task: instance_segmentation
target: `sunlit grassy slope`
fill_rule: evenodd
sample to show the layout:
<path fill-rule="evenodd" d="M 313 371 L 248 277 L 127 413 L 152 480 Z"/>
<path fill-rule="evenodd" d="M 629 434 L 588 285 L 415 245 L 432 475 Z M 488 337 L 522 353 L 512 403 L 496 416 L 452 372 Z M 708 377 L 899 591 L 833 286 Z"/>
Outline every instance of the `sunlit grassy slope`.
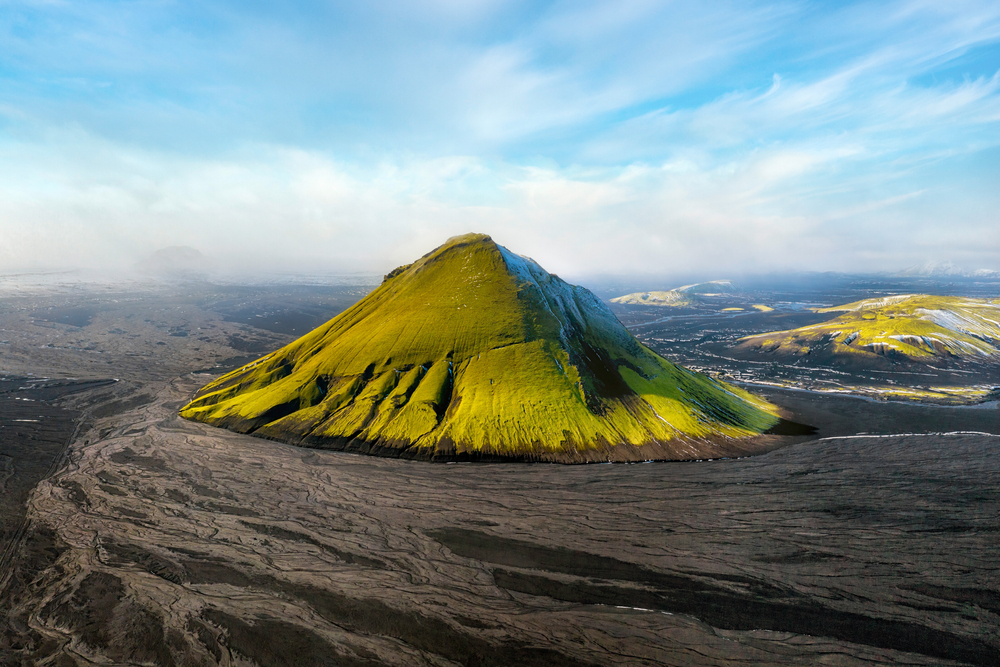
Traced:
<path fill-rule="evenodd" d="M 1000 299 L 989 300 L 921 295 L 900 295 L 856 302 L 837 307 L 820 309 L 816 312 L 845 312 L 831 321 L 792 330 L 774 332 L 742 338 L 739 346 L 747 349 L 801 356 L 818 353 L 862 360 L 866 358 L 886 357 L 904 360 L 927 361 L 942 358 L 959 358 L 1000 361 Z"/>
<path fill-rule="evenodd" d="M 593 294 L 547 273 L 531 260 L 516 256 L 481 234 L 455 237 L 411 265 L 394 270 L 375 291 L 331 321 L 285 347 L 210 383 L 180 413 L 187 418 L 298 444 L 421 458 L 487 457 L 564 461 L 690 458 L 740 451 L 739 441 L 766 430 L 777 421 L 773 406 L 739 389 L 671 364 L 640 344 Z"/>
<path fill-rule="evenodd" d="M 697 302 L 700 297 L 730 294 L 737 291 L 730 281 L 721 280 L 682 286 L 671 290 L 661 291 L 638 292 L 610 299 L 612 303 L 640 305 L 671 306 L 675 307 L 688 306 Z"/>

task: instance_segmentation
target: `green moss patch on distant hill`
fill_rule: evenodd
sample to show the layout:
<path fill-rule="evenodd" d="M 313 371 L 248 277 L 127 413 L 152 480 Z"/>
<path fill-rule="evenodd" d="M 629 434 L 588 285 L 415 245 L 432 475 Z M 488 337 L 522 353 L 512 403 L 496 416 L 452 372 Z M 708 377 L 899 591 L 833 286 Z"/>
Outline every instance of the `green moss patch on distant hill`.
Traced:
<path fill-rule="evenodd" d="M 391 272 L 379 288 L 331 321 L 289 345 L 208 384 L 180 412 L 186 418 L 296 444 L 427 459 L 494 458 L 559 461 L 681 459 L 749 453 L 755 449 L 746 441 L 777 423 L 775 407 L 743 391 L 668 362 L 640 344 L 593 294 L 547 273 L 531 260 L 516 256 L 481 234 L 454 238 L 416 262 Z"/>
<path fill-rule="evenodd" d="M 844 313 L 830 321 L 796 329 L 743 337 L 738 345 L 741 349 L 796 356 L 815 354 L 860 360 L 886 358 L 908 361 L 932 361 L 944 358 L 967 359 L 1000 362 L 1000 299 L 991 300 L 923 295 L 901 295 L 860 301 L 832 308 L 817 309 L 817 312 Z"/>

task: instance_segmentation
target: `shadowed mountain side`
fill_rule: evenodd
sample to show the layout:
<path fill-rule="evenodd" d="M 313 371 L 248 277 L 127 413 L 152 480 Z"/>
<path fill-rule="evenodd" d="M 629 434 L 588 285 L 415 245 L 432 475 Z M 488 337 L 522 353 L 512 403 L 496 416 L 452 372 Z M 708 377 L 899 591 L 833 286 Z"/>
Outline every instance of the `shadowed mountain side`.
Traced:
<path fill-rule="evenodd" d="M 208 384 L 181 412 L 184 417 L 254 435 L 307 446 L 434 460 L 477 459 L 540 460 L 566 462 L 699 458 L 743 455 L 762 451 L 767 445 L 752 439 L 777 423 L 776 408 L 744 391 L 674 365 L 640 344 L 597 297 L 548 273 L 531 260 L 514 255 L 482 234 L 455 237 L 414 263 L 389 273 L 380 287 L 339 316 L 291 344 Z"/>

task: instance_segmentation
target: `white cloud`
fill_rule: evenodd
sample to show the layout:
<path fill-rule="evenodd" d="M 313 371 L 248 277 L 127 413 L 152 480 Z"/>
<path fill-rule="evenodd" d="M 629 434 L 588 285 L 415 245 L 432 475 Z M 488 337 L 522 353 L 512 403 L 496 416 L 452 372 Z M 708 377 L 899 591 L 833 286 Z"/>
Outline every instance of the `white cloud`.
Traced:
<path fill-rule="evenodd" d="M 815 185 L 814 176 L 859 158 L 857 151 L 832 144 L 759 149 L 736 163 L 702 165 L 687 162 L 577 171 L 486 162 L 466 156 L 379 163 L 373 166 L 340 163 L 320 153 L 279 146 L 246 146 L 238 158 L 202 160 L 124 148 L 78 132 L 50 137 L 46 163 L 33 162 L 34 146 L 6 146 L 0 180 L 14 195 L 0 200 L 0 234 L 5 239 L 0 260 L 6 271 L 32 267 L 127 266 L 159 248 L 171 245 L 194 245 L 228 271 L 383 271 L 414 259 L 454 234 L 483 230 L 516 252 L 533 256 L 551 270 L 571 276 L 622 273 L 670 274 L 798 269 L 878 269 L 888 261 L 903 266 L 913 262 L 914 244 L 900 248 L 900 239 L 920 237 L 911 230 L 937 227 L 935 206 L 922 213 L 934 189 L 888 194 L 877 190 L 859 199 L 857 186 L 846 196 L 827 185 Z M 937 241 L 937 251 L 996 269 L 996 250 L 982 239 L 959 234 Z"/>
<path fill-rule="evenodd" d="M 2 266 L 129 263 L 159 247 L 186 243 L 235 266 L 379 271 L 411 259 L 454 233 L 480 229 L 562 273 L 685 272 L 714 263 L 727 268 L 880 268 L 932 250 L 978 266 L 998 268 L 996 165 L 983 158 L 1000 147 L 1000 72 L 984 70 L 970 54 L 999 47 L 1000 6 L 990 2 L 854 4 L 831 8 L 802 3 L 557 2 L 538 9 L 529 3 L 435 1 L 383 9 L 366 3 L 317 4 L 306 10 L 253 10 L 216 3 L 182 6 L 147 3 L 111 8 L 84 3 L 42 12 L 31 40 L 0 17 L 0 43 L 11 66 L 0 84 L 0 225 Z M 975 61 L 980 69 L 965 77 L 963 67 Z"/>

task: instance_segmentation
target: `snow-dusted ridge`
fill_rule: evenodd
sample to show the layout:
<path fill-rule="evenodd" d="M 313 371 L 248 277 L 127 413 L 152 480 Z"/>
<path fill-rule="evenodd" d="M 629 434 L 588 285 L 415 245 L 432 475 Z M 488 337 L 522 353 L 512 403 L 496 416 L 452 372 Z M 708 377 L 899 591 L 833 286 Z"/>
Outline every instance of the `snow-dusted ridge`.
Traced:
<path fill-rule="evenodd" d="M 637 343 L 606 304 L 590 291 L 585 288 L 567 283 L 557 276 L 546 271 L 531 258 L 515 254 L 498 244 L 497 247 L 510 273 L 519 280 L 532 285 L 542 297 L 549 310 L 560 322 L 562 326 L 561 336 L 565 337 L 569 330 L 583 331 L 589 329 L 597 329 L 614 340 L 633 354 L 637 352 Z"/>

